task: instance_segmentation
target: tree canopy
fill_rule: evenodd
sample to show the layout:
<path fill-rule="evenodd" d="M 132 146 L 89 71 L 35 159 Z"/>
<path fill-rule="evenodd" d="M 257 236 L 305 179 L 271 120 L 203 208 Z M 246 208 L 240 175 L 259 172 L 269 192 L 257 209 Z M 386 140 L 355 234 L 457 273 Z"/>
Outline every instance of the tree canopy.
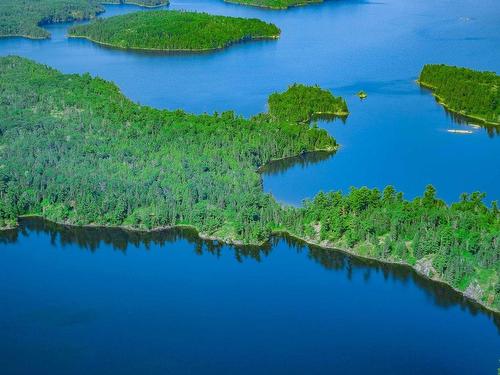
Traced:
<path fill-rule="evenodd" d="M 86 25 L 73 26 L 69 31 L 70 37 L 81 37 L 113 47 L 132 49 L 173 51 L 184 50 L 203 50 L 220 49 L 237 42 L 255 39 L 273 39 L 279 37 L 280 31 L 276 26 L 257 19 L 250 19 L 212 15 L 205 13 L 178 11 L 152 11 L 148 12 L 138 12 L 96 20 Z"/>
<path fill-rule="evenodd" d="M 316 118 L 336 116 L 344 117 L 349 114 L 346 102 L 342 97 L 334 97 L 330 91 L 322 89 L 318 86 L 307 86 L 299 84 L 292 84 L 284 93 L 274 93 L 268 98 L 269 115 L 274 119 L 295 122 L 307 123 Z"/>
<path fill-rule="evenodd" d="M 102 3 L 109 4 L 133 4 L 145 7 L 158 7 L 163 6 L 169 4 L 169 0 L 101 0 Z"/>
<path fill-rule="evenodd" d="M 430 184 L 422 196 L 408 202 L 390 185 L 381 192 L 377 189 L 353 188 L 345 195 L 339 192 L 320 193 L 312 200 L 306 201 L 302 209 L 287 211 L 282 225 L 298 237 L 308 239 L 315 243 L 332 247 L 351 249 L 353 253 L 373 258 L 412 265 L 428 276 L 446 282 L 461 291 L 466 291 L 469 287 L 478 285 L 481 292 L 475 297 L 486 304 L 500 310 L 500 213 L 495 201 L 491 208 L 482 203 L 485 195 L 478 192 L 461 195 L 460 201 L 449 206 L 436 197 L 436 189 Z"/>
<path fill-rule="evenodd" d="M 494 125 L 500 125 L 500 76 L 493 72 L 482 72 L 460 67 L 443 65 L 425 65 L 420 75 L 419 82 L 424 86 L 432 89 L 439 101 L 451 111 Z"/>
<path fill-rule="evenodd" d="M 41 26 L 52 23 L 69 22 L 79 20 L 84 20 L 93 18 L 98 14 L 104 12 L 103 3 L 131 3 L 144 6 L 155 6 L 168 4 L 168 0 L 58 0 L 2 0 L 0 3 L 0 37 L 11 36 L 21 36 L 31 38 L 47 38 L 51 35 Z"/>
<path fill-rule="evenodd" d="M 302 6 L 310 4 L 319 3 L 323 2 L 323 0 L 225 0 L 226 2 L 239 4 L 252 6 L 273 9 L 287 9 L 291 7 Z"/>
<path fill-rule="evenodd" d="M 279 211 L 277 203 L 263 192 L 258 167 L 272 160 L 296 155 L 306 151 L 336 149 L 336 142 L 323 130 L 286 122 L 270 121 L 265 115 L 253 120 L 246 120 L 230 112 L 220 114 L 196 116 L 179 111 L 165 111 L 137 105 L 123 96 L 114 84 L 86 75 L 65 75 L 42 65 L 16 57 L 0 58 L 0 156 L 1 196 L 0 215 L 6 223 L 23 214 L 37 213 L 56 221 L 77 224 L 123 225 L 144 229 L 189 223 L 205 233 L 216 234 L 223 238 L 255 243 L 267 238 L 274 213 Z"/>
<path fill-rule="evenodd" d="M 489 207 L 483 203 L 484 193 L 463 194 L 460 201 L 450 206 L 438 199 L 434 188 L 430 185 L 421 197 L 408 201 L 390 186 L 384 189 L 353 188 L 347 195 L 339 192 L 320 193 L 301 208 L 280 206 L 271 195 L 263 193 L 258 167 L 273 160 L 316 150 L 334 151 L 338 144 L 324 130 L 264 114 L 248 120 L 231 113 L 194 115 L 180 111 L 159 110 L 136 104 L 124 97 L 114 84 L 88 75 L 65 75 L 47 67 L 19 57 L 0 57 L 0 227 L 14 226 L 19 216 L 35 214 L 62 224 L 120 226 L 139 229 L 149 229 L 180 225 L 191 225 L 207 236 L 237 243 L 256 244 L 266 241 L 272 232 L 283 231 L 317 244 L 347 249 L 355 254 L 412 265 L 429 276 L 446 282 L 470 295 L 487 306 L 500 309 L 500 215 L 496 202 Z"/>

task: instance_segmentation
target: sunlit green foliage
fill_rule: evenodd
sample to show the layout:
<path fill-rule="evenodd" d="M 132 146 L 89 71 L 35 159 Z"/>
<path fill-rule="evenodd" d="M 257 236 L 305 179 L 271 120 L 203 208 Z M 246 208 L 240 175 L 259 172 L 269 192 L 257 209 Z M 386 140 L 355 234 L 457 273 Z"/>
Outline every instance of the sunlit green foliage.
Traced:
<path fill-rule="evenodd" d="M 432 186 L 428 186 L 423 196 L 412 201 L 404 200 L 402 195 L 389 186 L 383 192 L 369 188 L 352 189 L 346 196 L 339 192 L 320 193 L 311 201 L 306 201 L 303 209 L 289 210 L 282 224 L 298 236 L 311 238 L 318 242 L 326 241 L 334 246 L 353 249 L 358 253 L 378 259 L 407 263 L 413 265 L 417 262 L 428 259 L 433 268 L 431 275 L 445 281 L 458 289 L 464 290 L 472 282 L 478 282 L 484 292 L 482 299 L 484 303 L 500 308 L 500 213 L 495 202 L 489 208 L 483 203 L 484 193 L 463 194 L 459 202 L 448 206 L 442 201 L 436 198 L 436 191 Z"/>
<path fill-rule="evenodd" d="M 324 90 L 317 86 L 307 86 L 299 84 L 293 84 L 284 93 L 274 93 L 268 98 L 269 114 L 273 120 L 297 122 L 310 122 L 313 118 L 335 116 L 347 116 L 349 112 L 345 100 L 341 97 L 334 97 L 330 91 Z"/>
<path fill-rule="evenodd" d="M 46 24 L 52 23 L 86 19 L 91 18 L 104 10 L 98 1 L 94 0 L 2 0 L 0 3 L 0 36 L 25 36 L 35 38 L 45 38 L 49 37 L 49 33 L 40 26 Z"/>
<path fill-rule="evenodd" d="M 362 90 L 360 91 L 356 94 L 360 99 L 364 99 L 367 98 L 368 95 L 367 94 L 365 91 Z"/>
<path fill-rule="evenodd" d="M 168 4 L 168 0 L 113 0 L 109 1 L 93 0 L 0 0 L 0 36 L 21 36 L 33 38 L 47 38 L 51 35 L 41 27 L 46 24 L 89 19 L 93 18 L 99 13 L 104 11 L 101 3 L 131 3 L 148 6 L 164 4 Z"/>
<path fill-rule="evenodd" d="M 500 125 L 500 76 L 492 72 L 482 72 L 460 67 L 441 65 L 425 65 L 420 75 L 419 82 L 423 85 L 432 89 L 441 102 L 451 110 L 460 114 L 482 120 L 494 124 Z"/>
<path fill-rule="evenodd" d="M 35 213 L 56 221 L 82 224 L 127 225 L 145 229 L 184 223 L 193 225 L 203 232 L 254 243 L 266 239 L 270 232 L 270 225 L 280 208 L 269 195 L 263 194 L 257 168 L 270 160 L 296 155 L 303 151 L 320 149 L 333 150 L 337 144 L 324 130 L 283 122 L 270 122 L 264 117 L 258 120 L 245 120 L 229 112 L 218 115 L 196 115 L 154 109 L 135 104 L 123 96 L 114 84 L 86 75 L 65 75 L 46 67 L 21 58 L 9 57 L 0 59 L 0 167 L 2 203 L 0 217 L 11 220 L 22 214 Z"/>
<path fill-rule="evenodd" d="M 104 4 L 134 4 L 146 7 L 157 7 L 169 4 L 169 0 L 102 0 L 100 1 Z"/>
<path fill-rule="evenodd" d="M 206 50 L 222 48 L 236 42 L 254 39 L 275 38 L 279 37 L 280 31 L 275 25 L 266 23 L 260 20 L 211 15 L 204 13 L 177 11 L 152 11 L 150 12 L 139 12 L 97 20 L 89 24 L 72 27 L 69 31 L 70 36 L 87 38 L 93 41 L 116 47 L 130 49 L 142 49 L 171 51 L 180 50 Z"/>
<path fill-rule="evenodd" d="M 323 2 L 323 0 L 224 0 L 227 2 L 253 6 L 274 9 L 286 9 L 291 7 L 302 6 L 310 4 L 319 3 Z"/>
<path fill-rule="evenodd" d="M 0 58 L 0 226 L 12 226 L 20 215 L 36 214 L 61 223 L 125 226 L 146 229 L 183 224 L 192 225 L 205 234 L 228 240 L 252 243 L 264 242 L 273 231 L 282 230 L 317 243 L 351 249 L 354 253 L 379 259 L 417 265 L 427 262 L 431 267 L 429 276 L 443 280 L 458 289 L 465 290 L 472 284 L 481 286 L 481 302 L 500 309 L 500 214 L 495 202 L 490 208 L 483 204 L 484 194 L 464 194 L 459 202 L 449 206 L 437 198 L 435 189 L 430 185 L 422 197 L 409 201 L 389 186 L 382 192 L 375 189 L 352 189 L 347 195 L 339 192 L 320 193 L 302 208 L 282 207 L 268 194 L 263 193 L 258 167 L 273 159 L 295 155 L 307 150 L 333 150 L 337 144 L 325 131 L 302 124 L 275 120 L 265 114 L 248 121 L 229 112 L 218 115 L 193 115 L 180 111 L 159 110 L 138 105 L 125 98 L 113 84 L 87 75 L 64 75 L 52 69 L 18 57 Z"/>

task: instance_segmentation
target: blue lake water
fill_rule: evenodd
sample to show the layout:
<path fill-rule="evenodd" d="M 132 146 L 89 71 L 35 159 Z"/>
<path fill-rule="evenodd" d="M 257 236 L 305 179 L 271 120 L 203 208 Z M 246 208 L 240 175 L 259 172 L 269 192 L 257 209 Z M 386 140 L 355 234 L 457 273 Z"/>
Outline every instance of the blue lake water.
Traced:
<path fill-rule="evenodd" d="M 337 252 L 314 249 L 278 237 L 263 249 L 237 249 L 197 240 L 191 232 L 169 232 L 142 236 L 121 231 L 78 229 L 70 230 L 34 220 L 24 222 L 21 230 L 0 234 L 0 373 L 4 374 L 244 374 L 248 373 L 283 374 L 495 374 L 500 364 L 500 319 L 465 301 L 445 286 L 424 281 L 407 269 L 357 260 Z M 49 26 L 53 39 L 40 41 L 12 38 L 0 40 L 0 55 L 14 54 L 28 57 L 68 73 L 87 72 L 116 82 L 125 95 L 143 104 L 170 109 L 180 108 L 196 113 L 232 110 L 247 116 L 266 110 L 266 97 L 294 82 L 319 85 L 347 98 L 351 113 L 346 121 L 320 122 L 343 146 L 334 156 L 318 155 L 277 164 L 263 173 L 264 189 L 286 204 L 297 204 L 321 190 L 346 190 L 351 186 L 383 187 L 390 183 L 410 198 L 420 194 L 429 182 L 437 187 L 439 196 L 449 202 L 456 200 L 462 191 L 486 191 L 489 200 L 500 199 L 500 131 L 471 125 L 450 115 L 414 82 L 424 63 L 444 63 L 500 72 L 500 4 L 497 0 L 335 1 L 283 11 L 270 11 L 224 3 L 218 0 L 172 1 L 169 9 L 187 9 L 234 16 L 257 17 L 277 24 L 283 31 L 280 40 L 239 44 L 220 52 L 204 54 L 148 54 L 107 49 L 83 40 L 68 40 L 65 36 L 68 25 Z M 134 6 L 107 6 L 103 17 L 142 9 Z M 369 94 L 363 102 L 353 94 L 362 89 Z M 450 129 L 472 130 L 471 134 L 449 134 Z"/>
<path fill-rule="evenodd" d="M 414 82 L 424 63 L 444 63 L 500 72 L 500 4 L 497 0 L 421 1 L 334 1 L 282 11 L 271 11 L 225 3 L 220 0 L 174 1 L 169 9 L 187 9 L 234 16 L 257 17 L 276 24 L 283 30 L 280 40 L 240 44 L 216 53 L 172 55 L 128 52 L 103 48 L 85 40 L 69 40 L 65 37 L 67 25 L 51 26 L 52 40 L 33 41 L 16 38 L 0 40 L 0 55 L 13 54 L 29 57 L 66 72 L 88 72 L 116 82 L 126 95 L 138 102 L 156 107 L 174 109 L 180 108 L 197 113 L 233 109 L 246 117 L 264 111 L 269 93 L 283 90 L 293 82 L 319 85 L 347 98 L 351 113 L 345 124 L 338 122 L 323 124 L 343 147 L 334 157 L 306 168 L 295 166 L 284 173 L 264 176 L 264 188 L 283 203 L 296 204 L 322 190 L 346 190 L 351 186 L 384 187 L 390 183 L 410 198 L 421 194 L 428 183 L 437 186 L 439 196 L 449 202 L 457 200 L 460 193 L 480 190 L 488 193 L 488 201 L 500 198 L 500 159 L 498 129 L 472 128 L 458 122 L 445 112 L 428 91 L 423 90 Z M 104 17 L 142 9 L 134 6 L 108 6 Z M 362 102 L 353 94 L 362 89 L 368 93 L 368 99 Z M 473 134 L 448 133 L 448 129 L 469 129 Z"/>
<path fill-rule="evenodd" d="M 389 266 L 348 257 L 338 252 L 309 247 L 283 238 L 275 238 L 264 248 L 235 248 L 198 240 L 193 233 L 176 231 L 143 235 L 117 230 L 66 228 L 36 220 L 28 220 L 16 231 L 0 234 L 0 366 L 2 374 L 291 374 L 495 374 L 500 354 L 500 317 L 487 314 L 444 286 L 424 280 L 405 267 Z"/>

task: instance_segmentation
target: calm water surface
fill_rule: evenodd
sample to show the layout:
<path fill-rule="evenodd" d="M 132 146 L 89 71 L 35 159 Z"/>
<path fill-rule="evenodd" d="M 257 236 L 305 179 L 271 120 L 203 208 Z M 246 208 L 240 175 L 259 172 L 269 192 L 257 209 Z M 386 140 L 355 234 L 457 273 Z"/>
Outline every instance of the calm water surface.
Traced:
<path fill-rule="evenodd" d="M 16 231 L 0 235 L 0 333 L 0 366 L 3 374 L 273 374 L 496 374 L 500 352 L 500 318 L 485 313 L 445 287 L 423 280 L 408 269 L 353 259 L 340 253 L 308 247 L 284 238 L 275 238 L 270 245 L 262 248 L 234 248 L 200 240 L 191 232 L 167 232 L 144 235 L 118 230 L 64 228 L 37 220 L 28 220 Z"/>
<path fill-rule="evenodd" d="M 88 72 L 116 82 L 127 96 L 143 104 L 170 109 L 182 108 L 195 113 L 233 109 L 246 116 L 265 111 L 267 96 L 295 82 L 320 85 L 346 97 L 351 113 L 346 123 L 336 122 L 322 125 L 344 146 L 336 156 L 307 168 L 296 166 L 283 173 L 264 176 L 264 188 L 284 203 L 297 204 L 321 190 L 346 190 L 351 186 L 383 187 L 392 184 L 411 198 L 422 193 L 426 184 L 434 183 L 440 196 L 449 202 L 456 200 L 463 191 L 485 191 L 491 200 L 500 198 L 500 159 L 498 130 L 470 127 L 455 120 L 438 105 L 428 91 L 421 90 L 414 82 L 424 63 L 446 63 L 500 72 L 500 2 L 496 0 L 446 0 L 328 1 L 322 4 L 283 11 L 270 11 L 224 3 L 220 0 L 173 0 L 170 8 L 195 10 L 234 16 L 257 17 L 276 24 L 283 30 L 281 40 L 241 44 L 218 53 L 172 55 L 128 52 L 103 48 L 85 40 L 69 40 L 65 37 L 67 25 L 50 26 L 54 38 L 46 41 L 32 41 L 16 38 L 0 40 L 0 55 L 15 54 L 29 57 L 66 72 Z M 104 17 L 141 9 L 133 6 L 108 6 Z M 362 103 L 354 94 L 362 88 L 369 98 Z M 470 129 L 473 134 L 452 134 L 447 129 Z"/>
<path fill-rule="evenodd" d="M 320 250 L 278 238 L 262 249 L 237 249 L 197 240 L 192 232 L 157 233 L 146 236 L 115 230 L 69 229 L 31 220 L 24 222 L 20 230 L 0 235 L 0 373 L 5 374 L 227 374 L 244 373 L 328 374 L 495 374 L 500 364 L 500 318 L 482 311 L 442 285 L 426 282 L 407 269 L 356 260 L 336 252 Z M 346 190 L 351 186 L 383 187 L 391 183 L 411 198 L 421 193 L 428 182 L 434 184 L 443 200 L 454 201 L 462 191 L 486 191 L 490 199 L 500 199 L 500 159 L 498 130 L 474 127 L 446 113 L 427 91 L 413 83 L 424 63 L 444 63 L 500 72 L 500 4 L 497 0 L 417 1 L 334 1 L 285 11 L 268 11 L 227 4 L 217 0 L 173 1 L 170 8 L 258 18 L 276 23 L 282 30 L 281 40 L 241 44 L 217 53 L 175 55 L 135 53 L 106 49 L 86 41 L 65 39 L 67 25 L 51 26 L 52 40 L 33 41 L 16 38 L 0 40 L 0 55 L 14 54 L 28 57 L 66 72 L 88 72 L 116 82 L 126 95 L 142 104 L 171 109 L 181 108 L 198 113 L 233 109 L 247 117 L 266 110 L 266 96 L 294 82 L 320 85 L 346 97 L 351 113 L 346 121 L 320 122 L 343 146 L 336 155 L 312 155 L 271 165 L 263 172 L 264 188 L 283 203 L 296 204 L 322 190 Z M 109 6 L 103 17 L 138 10 L 135 6 Z M 353 95 L 363 88 L 369 97 L 363 102 Z M 448 129 L 471 129 L 472 134 L 451 134 Z"/>

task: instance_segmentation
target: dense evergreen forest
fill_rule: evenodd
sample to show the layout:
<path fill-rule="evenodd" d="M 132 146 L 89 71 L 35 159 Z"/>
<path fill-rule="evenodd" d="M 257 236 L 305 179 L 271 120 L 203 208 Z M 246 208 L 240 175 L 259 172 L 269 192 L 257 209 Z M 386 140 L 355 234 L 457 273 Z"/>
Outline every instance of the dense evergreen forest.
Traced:
<path fill-rule="evenodd" d="M 419 83 L 426 87 L 431 88 L 440 102 L 444 105 L 451 111 L 458 113 L 464 116 L 480 120 L 493 125 L 500 125 L 500 76 L 493 72 L 482 72 L 460 67 L 441 65 L 425 65 L 419 77 Z"/>
<path fill-rule="evenodd" d="M 327 247 L 352 249 L 352 253 L 381 260 L 412 265 L 418 270 L 429 277 L 444 281 L 467 295 L 499 310 L 500 306 L 500 213 L 495 201 L 490 208 L 483 203 L 484 193 L 462 194 L 458 203 L 448 206 L 442 201 L 436 198 L 436 190 L 430 184 L 422 196 L 411 201 L 403 199 L 403 194 L 395 191 L 390 185 L 382 191 L 365 187 L 351 190 L 348 194 L 344 195 L 339 192 L 319 193 L 312 201 L 306 201 L 302 209 L 288 209 L 282 220 L 282 227 L 296 236 Z"/>
<path fill-rule="evenodd" d="M 101 0 L 102 5 L 103 4 L 133 4 L 142 6 L 147 7 L 158 7 L 162 6 L 167 5 L 169 4 L 169 0 Z"/>
<path fill-rule="evenodd" d="M 458 203 L 449 206 L 437 198 L 434 187 L 429 186 L 422 197 L 409 201 L 389 186 L 383 192 L 366 188 L 352 189 L 347 195 L 339 192 L 320 193 L 301 208 L 281 207 L 270 195 L 263 193 L 258 167 L 272 160 L 315 150 L 335 150 L 337 144 L 325 131 L 305 124 L 286 121 L 263 115 L 247 120 L 228 112 L 210 115 L 193 115 L 180 111 L 159 110 L 135 104 L 123 96 L 114 84 L 87 75 L 64 75 L 45 66 L 17 57 L 0 58 L 0 226 L 13 226 L 20 215 L 36 214 L 57 222 L 81 225 L 89 224 L 147 229 L 183 224 L 194 226 L 205 235 L 238 243 L 262 243 L 274 231 L 285 231 L 323 246 L 339 246 L 359 255 L 410 264 L 428 276 L 442 280 L 492 308 L 500 309 L 500 214 L 495 202 L 487 208 L 480 193 L 464 194 Z"/>
<path fill-rule="evenodd" d="M 246 5 L 265 8 L 274 9 L 287 9 L 291 7 L 302 6 L 310 4 L 319 3 L 323 2 L 323 0 L 225 0 L 226 2 Z"/>
<path fill-rule="evenodd" d="M 131 3 L 146 6 L 163 5 L 168 4 L 168 0 L 110 0 L 106 1 L 94 0 L 0 0 L 0 37 L 5 36 L 22 36 L 32 38 L 47 38 L 51 35 L 41 27 L 46 24 L 89 19 L 93 18 L 104 10 L 101 4 L 106 3 Z"/>
<path fill-rule="evenodd" d="M 284 93 L 273 93 L 268 100 L 269 114 L 273 119 L 286 121 L 306 123 L 315 118 L 335 116 L 345 117 L 349 114 L 346 102 L 342 97 L 334 97 L 330 91 L 322 89 L 317 86 L 307 86 L 299 84 L 292 84 Z"/>
<path fill-rule="evenodd" d="M 266 23 L 260 20 L 211 15 L 204 13 L 177 11 L 153 11 L 149 12 L 139 12 L 96 20 L 87 25 L 74 26 L 69 31 L 69 35 L 73 37 L 83 37 L 99 43 L 119 48 L 172 51 L 185 50 L 207 50 L 224 48 L 233 43 L 253 39 L 275 38 L 279 37 L 280 31 L 275 25 Z"/>
<path fill-rule="evenodd" d="M 261 180 L 256 169 L 270 160 L 293 156 L 305 151 L 336 149 L 336 142 L 323 130 L 286 122 L 271 121 L 265 116 L 249 121 L 230 113 L 197 116 L 178 111 L 163 111 L 137 105 L 123 96 L 115 85 L 91 76 L 66 75 L 24 59 L 9 57 L 0 59 L 0 161 L 1 200 L 0 215 L 5 225 L 23 214 L 36 213 L 56 221 L 83 224 L 125 225 L 146 229 L 183 223 L 194 225 L 203 232 L 217 235 L 223 238 L 255 243 L 267 239 L 271 229 L 270 224 L 280 208 L 271 197 L 262 193 Z"/>

